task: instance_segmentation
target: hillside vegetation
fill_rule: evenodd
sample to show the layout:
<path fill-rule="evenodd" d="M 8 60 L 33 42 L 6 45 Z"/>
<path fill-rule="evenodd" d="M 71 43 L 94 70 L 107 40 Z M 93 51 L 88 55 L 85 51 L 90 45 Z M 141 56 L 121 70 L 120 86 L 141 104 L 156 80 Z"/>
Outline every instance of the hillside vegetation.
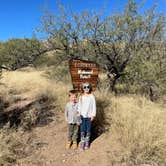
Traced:
<path fill-rule="evenodd" d="M 33 136 L 28 131 L 39 126 L 45 126 L 57 120 L 57 115 L 63 118 L 64 106 L 68 99 L 67 95 L 68 91 L 71 87 L 70 83 L 65 84 L 48 79 L 43 71 L 38 71 L 31 68 L 27 68 L 21 71 L 7 72 L 3 75 L 0 86 L 1 92 L 1 101 L 9 104 L 3 105 L 6 109 L 1 109 L 1 116 L 4 111 L 6 116 L 1 123 L 1 142 L 0 146 L 1 150 L 0 161 L 1 165 L 12 165 L 17 162 L 21 158 L 28 156 L 28 148 L 34 150 L 28 142 L 30 139 L 33 140 Z M 153 165 L 165 166 L 166 162 L 165 158 L 166 154 L 166 137 L 165 133 L 166 129 L 165 121 L 166 117 L 165 116 L 166 107 L 161 104 L 156 104 L 146 99 L 144 96 L 130 95 L 115 96 L 105 89 L 101 89 L 94 92 L 97 100 L 98 114 L 93 126 L 95 138 L 100 138 L 100 135 L 105 133 L 110 133 L 109 138 L 103 141 L 105 145 L 110 144 L 110 149 L 112 144 L 111 141 L 112 139 L 120 145 L 120 150 L 117 155 L 112 159 L 118 163 L 124 163 L 127 165 L 138 165 L 147 163 Z M 61 142 L 61 146 L 64 147 L 65 142 Z M 101 149 L 100 145 L 95 148 Z M 24 152 L 24 156 L 19 154 Z M 9 109 L 9 113 L 5 111 Z M 4 145 L 8 142 L 8 146 Z"/>

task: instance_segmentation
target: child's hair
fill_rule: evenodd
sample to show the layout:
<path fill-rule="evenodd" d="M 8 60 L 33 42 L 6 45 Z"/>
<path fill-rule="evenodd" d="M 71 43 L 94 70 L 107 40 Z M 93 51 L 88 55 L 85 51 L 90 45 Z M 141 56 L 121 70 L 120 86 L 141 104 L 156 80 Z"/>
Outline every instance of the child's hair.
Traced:
<path fill-rule="evenodd" d="M 72 95 L 76 95 L 77 97 L 77 91 L 75 90 L 70 90 L 69 93 L 69 97 Z"/>
<path fill-rule="evenodd" d="M 93 92 L 92 91 L 92 85 L 91 84 L 87 82 L 88 83 L 83 83 L 81 86 L 81 93 L 84 93 L 84 89 L 83 89 L 85 85 L 88 85 L 89 87 L 89 93 Z"/>

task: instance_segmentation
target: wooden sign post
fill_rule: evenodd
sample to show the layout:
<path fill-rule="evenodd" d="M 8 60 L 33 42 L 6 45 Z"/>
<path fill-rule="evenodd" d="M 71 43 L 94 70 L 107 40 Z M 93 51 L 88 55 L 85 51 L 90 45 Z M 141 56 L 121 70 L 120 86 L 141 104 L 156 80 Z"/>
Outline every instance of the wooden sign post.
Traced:
<path fill-rule="evenodd" d="M 74 60 L 70 60 L 69 63 L 70 72 L 72 80 L 73 88 L 76 90 L 80 90 L 82 83 L 86 83 L 87 82 L 91 84 L 94 90 L 97 86 L 98 76 L 99 72 L 99 68 L 97 64 L 97 63 L 92 62 L 90 61 L 82 60 L 72 59 Z"/>

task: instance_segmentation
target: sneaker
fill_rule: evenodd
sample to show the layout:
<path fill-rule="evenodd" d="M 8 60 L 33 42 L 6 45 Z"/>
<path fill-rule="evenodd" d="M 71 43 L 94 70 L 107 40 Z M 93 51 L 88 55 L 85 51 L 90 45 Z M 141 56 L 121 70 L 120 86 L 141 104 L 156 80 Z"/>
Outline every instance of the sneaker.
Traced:
<path fill-rule="evenodd" d="M 71 145 L 71 141 L 68 141 L 66 144 L 66 149 L 69 149 Z"/>
<path fill-rule="evenodd" d="M 77 149 L 77 142 L 75 140 L 73 143 L 73 149 Z"/>
<path fill-rule="evenodd" d="M 85 150 L 89 149 L 89 142 L 85 142 L 85 147 L 84 148 Z"/>
<path fill-rule="evenodd" d="M 84 150 L 85 144 L 86 143 L 81 141 L 80 144 L 80 150 Z"/>

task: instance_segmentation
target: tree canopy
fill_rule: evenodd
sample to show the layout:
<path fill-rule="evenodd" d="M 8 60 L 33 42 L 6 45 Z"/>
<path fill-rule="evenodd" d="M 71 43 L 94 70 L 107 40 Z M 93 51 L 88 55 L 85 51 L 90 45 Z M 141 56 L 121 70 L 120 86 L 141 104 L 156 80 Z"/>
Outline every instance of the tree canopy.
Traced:
<path fill-rule="evenodd" d="M 156 6 L 143 12 L 139 12 L 140 5 L 134 0 L 129 0 L 122 12 L 113 14 L 106 15 L 102 12 L 94 11 L 83 11 L 81 12 L 67 11 L 62 5 L 59 9 L 59 13 L 55 14 L 45 11 L 41 20 L 41 25 L 38 29 L 39 32 L 44 34 L 46 38 L 42 42 L 35 38 L 29 39 L 12 39 L 4 43 L 0 42 L 0 66 L 14 70 L 18 68 L 26 66 L 33 63 L 36 58 L 48 51 L 54 50 L 56 60 L 59 64 L 72 58 L 87 59 L 95 61 L 100 65 L 100 70 L 106 75 L 109 86 L 113 91 L 116 91 L 116 85 L 120 84 L 137 87 L 138 85 L 144 89 L 148 89 L 147 92 L 153 94 L 154 86 L 162 90 L 162 91 L 166 89 L 166 53 L 165 55 L 166 47 L 166 36 L 165 32 L 166 28 L 166 22 L 165 15 L 156 12 Z"/>
<path fill-rule="evenodd" d="M 149 82 L 152 82 L 158 86 L 162 82 L 166 80 L 158 80 L 164 75 L 165 63 L 165 50 L 164 52 L 165 44 L 165 16 L 156 12 L 156 6 L 142 13 L 139 12 L 139 5 L 133 0 L 129 0 L 124 10 L 120 13 L 113 14 L 106 16 L 102 13 L 95 11 L 85 11 L 78 13 L 71 11 L 70 13 L 65 11 L 65 8 L 61 7 L 59 15 L 55 15 L 46 11 L 41 21 L 41 32 L 47 33 L 47 39 L 49 43 L 49 46 L 55 49 L 61 60 L 73 58 L 83 58 L 85 57 L 98 62 L 102 71 L 104 71 L 109 81 L 110 88 L 114 90 L 118 80 L 119 81 L 132 84 L 137 83 L 147 84 L 150 86 Z"/>

